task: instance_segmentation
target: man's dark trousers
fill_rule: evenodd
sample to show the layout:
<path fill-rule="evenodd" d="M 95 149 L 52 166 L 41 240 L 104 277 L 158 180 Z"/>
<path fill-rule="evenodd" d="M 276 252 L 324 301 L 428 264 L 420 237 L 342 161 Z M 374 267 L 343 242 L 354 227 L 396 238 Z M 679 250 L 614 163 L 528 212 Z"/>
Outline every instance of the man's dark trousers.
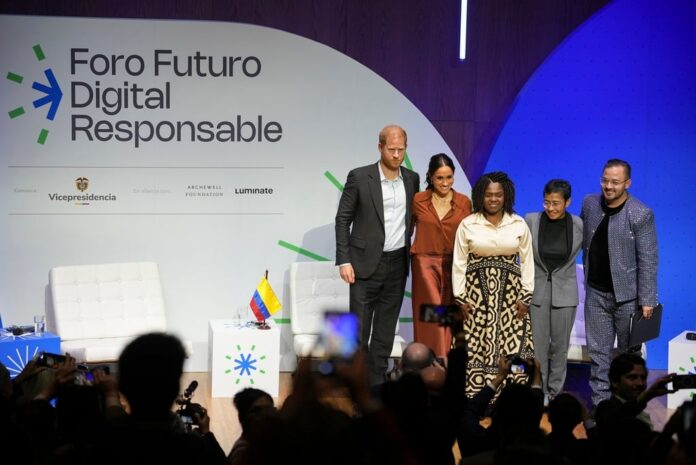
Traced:
<path fill-rule="evenodd" d="M 361 331 L 361 343 L 366 349 L 369 341 L 368 375 L 370 385 L 376 385 L 384 382 L 384 374 L 387 369 L 388 358 L 391 353 L 395 336 L 395 330 L 399 316 L 404 294 L 407 275 L 407 249 L 405 247 L 391 252 L 383 252 L 376 271 L 368 278 L 364 279 L 356 278 L 355 282 L 350 287 L 350 305 L 351 311 L 357 314 L 360 321 Z M 372 321 L 372 335 L 369 334 L 369 320 Z"/>

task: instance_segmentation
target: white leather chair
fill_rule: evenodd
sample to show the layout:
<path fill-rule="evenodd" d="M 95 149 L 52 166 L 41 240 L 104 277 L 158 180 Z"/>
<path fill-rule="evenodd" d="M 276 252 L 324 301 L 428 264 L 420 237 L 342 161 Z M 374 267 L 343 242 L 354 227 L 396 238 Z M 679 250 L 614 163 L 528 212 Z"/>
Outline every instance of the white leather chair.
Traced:
<path fill-rule="evenodd" d="M 324 312 L 328 310 L 349 312 L 349 285 L 340 278 L 338 268 L 330 261 L 313 261 L 311 262 L 293 262 L 290 267 L 290 290 L 291 324 L 293 336 L 293 346 L 297 357 L 322 357 L 315 346 L 322 328 Z M 394 359 L 400 359 L 406 341 L 398 334 L 399 326 L 398 321 L 395 330 L 395 338 L 390 357 Z"/>
<path fill-rule="evenodd" d="M 49 284 L 52 307 L 47 313 L 47 327 L 61 337 L 61 351 L 70 353 L 80 362 L 90 363 L 116 361 L 124 347 L 138 335 L 153 331 L 166 332 L 166 317 L 158 266 L 150 262 L 54 267 L 49 274 Z M 192 352 L 190 343 L 185 343 L 188 353 Z"/>

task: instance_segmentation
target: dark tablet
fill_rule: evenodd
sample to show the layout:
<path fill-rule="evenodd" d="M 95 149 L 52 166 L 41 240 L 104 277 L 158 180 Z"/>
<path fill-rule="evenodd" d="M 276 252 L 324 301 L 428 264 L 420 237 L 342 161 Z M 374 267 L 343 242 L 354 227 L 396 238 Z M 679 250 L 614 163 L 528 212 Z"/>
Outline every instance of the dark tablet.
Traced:
<path fill-rule="evenodd" d="M 644 319 L 642 309 L 637 310 L 631 318 L 631 330 L 629 342 L 629 347 L 636 346 L 658 337 L 659 336 L 662 317 L 662 312 L 663 308 L 662 304 L 658 304 L 654 309 L 650 319 Z"/>

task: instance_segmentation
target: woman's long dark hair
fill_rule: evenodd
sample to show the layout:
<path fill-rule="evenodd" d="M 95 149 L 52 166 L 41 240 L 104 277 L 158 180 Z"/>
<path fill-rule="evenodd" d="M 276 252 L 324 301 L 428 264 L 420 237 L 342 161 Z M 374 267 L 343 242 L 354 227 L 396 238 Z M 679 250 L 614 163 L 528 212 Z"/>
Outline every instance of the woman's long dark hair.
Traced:
<path fill-rule="evenodd" d="M 452 159 L 447 155 L 443 153 L 439 153 L 432 156 L 429 163 L 428 171 L 426 177 L 426 189 L 433 190 L 433 184 L 431 178 L 438 169 L 445 166 L 450 167 L 454 174 L 455 168 Z"/>

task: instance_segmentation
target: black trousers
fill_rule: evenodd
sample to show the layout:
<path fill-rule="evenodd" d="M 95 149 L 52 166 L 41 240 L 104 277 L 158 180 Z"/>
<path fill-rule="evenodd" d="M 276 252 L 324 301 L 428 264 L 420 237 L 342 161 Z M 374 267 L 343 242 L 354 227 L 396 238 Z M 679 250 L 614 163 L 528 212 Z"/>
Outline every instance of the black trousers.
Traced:
<path fill-rule="evenodd" d="M 383 252 L 377 269 L 368 279 L 357 279 L 350 287 L 350 311 L 358 316 L 360 323 L 360 331 L 361 345 L 368 350 L 368 370 L 369 382 L 371 386 L 384 383 L 390 352 L 391 354 L 397 324 L 404 295 L 407 275 L 407 247 L 389 252 Z"/>

